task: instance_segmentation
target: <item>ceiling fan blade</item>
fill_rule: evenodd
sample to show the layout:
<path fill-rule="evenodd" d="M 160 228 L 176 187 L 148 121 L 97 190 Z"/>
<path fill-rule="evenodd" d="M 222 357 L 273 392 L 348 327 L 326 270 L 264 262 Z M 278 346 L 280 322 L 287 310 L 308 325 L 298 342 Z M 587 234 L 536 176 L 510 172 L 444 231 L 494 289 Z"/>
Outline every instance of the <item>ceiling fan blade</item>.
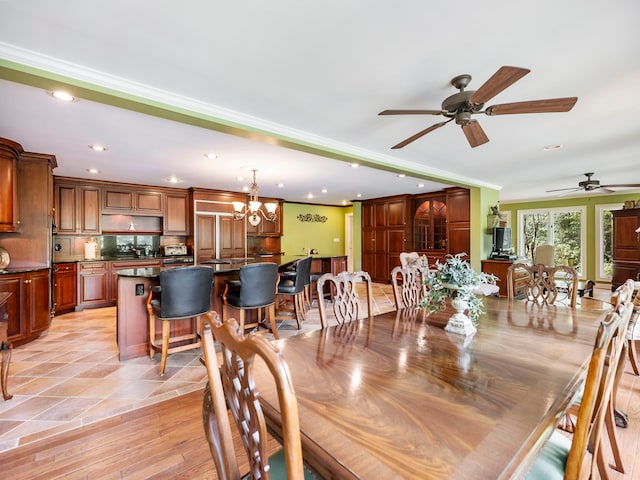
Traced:
<path fill-rule="evenodd" d="M 566 98 L 550 99 L 510 103 L 494 105 L 487 108 L 484 112 L 488 115 L 523 114 L 530 113 L 565 112 L 570 111 L 577 101 L 577 97 L 568 97 Z"/>
<path fill-rule="evenodd" d="M 427 134 L 436 129 L 441 127 L 447 123 L 454 119 L 452 117 L 451 119 L 432 125 L 427 128 L 404 140 L 391 148 L 396 149 L 402 148 L 407 145 Z"/>
<path fill-rule="evenodd" d="M 389 110 L 384 110 L 377 115 L 411 115 L 415 114 L 420 115 L 439 115 L 443 114 L 443 110 L 410 110 L 394 109 Z"/>
<path fill-rule="evenodd" d="M 640 184 L 610 184 L 608 185 L 601 185 L 601 188 L 640 188 Z"/>
<path fill-rule="evenodd" d="M 574 191 L 581 190 L 581 188 L 577 187 L 571 187 L 567 188 L 564 188 L 548 190 L 546 192 L 548 193 L 564 191 Z"/>
<path fill-rule="evenodd" d="M 484 131 L 477 120 L 473 120 L 468 123 L 463 125 L 462 124 L 462 129 L 471 147 L 473 148 L 483 144 L 489 142 L 489 140 Z"/>
<path fill-rule="evenodd" d="M 508 87 L 530 72 L 529 69 L 507 66 L 503 66 L 497 71 L 479 88 L 473 93 L 469 99 L 470 102 L 480 104 L 484 103 L 494 97 Z"/>

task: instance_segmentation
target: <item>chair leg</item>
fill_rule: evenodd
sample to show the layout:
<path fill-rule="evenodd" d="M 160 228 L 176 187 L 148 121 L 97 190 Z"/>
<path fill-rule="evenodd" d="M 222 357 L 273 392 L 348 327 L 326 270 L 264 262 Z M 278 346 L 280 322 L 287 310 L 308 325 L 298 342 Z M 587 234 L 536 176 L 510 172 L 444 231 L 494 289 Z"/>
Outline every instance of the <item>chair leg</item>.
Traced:
<path fill-rule="evenodd" d="M 149 316 L 149 357 L 153 360 L 155 353 L 154 347 L 155 345 L 155 337 L 156 333 L 155 326 L 155 319 L 156 321 L 155 315 L 151 314 Z"/>
<path fill-rule="evenodd" d="M 628 353 L 629 360 L 633 371 L 636 376 L 640 375 L 640 374 L 637 362 L 636 340 L 629 340 L 628 343 L 629 344 Z"/>
<path fill-rule="evenodd" d="M 162 345 L 161 354 L 160 371 L 160 375 L 164 375 L 165 371 L 168 354 L 169 346 L 170 332 L 171 326 L 169 320 L 162 320 Z"/>
<path fill-rule="evenodd" d="M 613 408 L 611 401 L 610 402 L 606 413 L 605 424 L 613 457 L 614 463 L 612 466 L 615 470 L 621 473 L 625 473 L 620 451 L 617 439 Z"/>
<path fill-rule="evenodd" d="M 269 319 L 270 324 L 272 333 L 275 339 L 279 339 L 275 318 L 275 306 L 274 304 L 267 306 L 267 315 Z"/>

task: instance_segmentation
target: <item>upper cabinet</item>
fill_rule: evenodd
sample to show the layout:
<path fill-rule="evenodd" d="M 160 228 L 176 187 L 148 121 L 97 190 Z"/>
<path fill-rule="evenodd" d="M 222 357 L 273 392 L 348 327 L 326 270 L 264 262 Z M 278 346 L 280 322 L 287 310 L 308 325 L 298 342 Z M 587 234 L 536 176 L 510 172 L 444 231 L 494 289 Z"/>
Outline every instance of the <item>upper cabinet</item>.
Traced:
<path fill-rule="evenodd" d="M 189 207 L 189 194 L 186 192 L 173 192 L 165 194 L 163 232 L 166 235 L 174 235 L 187 236 L 190 234 Z"/>
<path fill-rule="evenodd" d="M 71 235 L 75 234 L 88 235 L 97 235 L 101 234 L 101 222 L 100 191 L 99 187 L 91 185 L 79 185 L 75 183 L 68 183 L 55 181 L 55 223 L 56 233 L 64 235 Z"/>
<path fill-rule="evenodd" d="M 255 226 L 251 225 L 247 220 L 247 236 L 282 236 L 282 202 L 278 200 L 278 206 L 276 210 L 277 217 L 274 221 L 270 221 L 260 214 L 260 222 Z M 274 202 L 277 200 L 261 198 L 259 199 L 263 202 Z M 264 210 L 264 205 L 260 208 Z"/>
<path fill-rule="evenodd" d="M 640 208 L 633 208 L 613 211 L 613 262 L 612 289 L 619 287 L 629 278 L 640 282 L 640 233 L 636 232 L 640 225 Z"/>
<path fill-rule="evenodd" d="M 7 139 L 0 138 L 0 232 L 15 232 L 18 228 L 19 223 L 18 196 L 18 187 L 17 182 L 18 172 L 18 168 L 17 164 L 20 153 L 23 151 L 20 145 Z"/>
<path fill-rule="evenodd" d="M 107 186 L 103 188 L 103 213 L 149 215 L 160 216 L 163 212 L 163 199 L 161 191 L 143 190 L 114 186 Z"/>

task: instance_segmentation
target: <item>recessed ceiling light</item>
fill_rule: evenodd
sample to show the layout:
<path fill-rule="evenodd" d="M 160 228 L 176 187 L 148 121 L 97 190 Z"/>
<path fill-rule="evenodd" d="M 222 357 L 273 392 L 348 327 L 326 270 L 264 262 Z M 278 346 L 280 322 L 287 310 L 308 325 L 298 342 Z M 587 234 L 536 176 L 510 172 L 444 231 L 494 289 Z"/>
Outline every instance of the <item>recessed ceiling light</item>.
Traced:
<path fill-rule="evenodd" d="M 325 188 L 324 188 L 320 191 L 323 193 L 327 193 L 327 189 Z"/>
<path fill-rule="evenodd" d="M 78 99 L 75 98 L 75 97 L 68 93 L 63 91 L 52 91 L 47 93 L 51 94 L 50 95 L 57 99 L 61 101 L 68 102 L 72 102 Z"/>
<path fill-rule="evenodd" d="M 543 150 L 553 150 L 562 148 L 562 145 L 560 144 L 550 144 L 552 145 L 547 145 L 543 147 Z"/>
<path fill-rule="evenodd" d="M 243 177 L 239 176 L 235 178 L 237 179 L 235 180 L 239 181 L 243 181 L 244 179 Z"/>
<path fill-rule="evenodd" d="M 277 186 L 279 188 L 283 188 L 284 186 L 284 184 L 282 183 L 278 183 Z"/>
<path fill-rule="evenodd" d="M 217 154 L 213 153 L 208 153 L 203 155 L 209 159 L 215 159 L 217 158 Z"/>
<path fill-rule="evenodd" d="M 357 193 L 356 196 L 357 198 L 361 198 L 362 196 L 362 194 L 361 193 Z"/>
<path fill-rule="evenodd" d="M 406 175 L 404 174 L 397 174 L 397 177 L 400 178 L 405 178 Z"/>
<path fill-rule="evenodd" d="M 242 191 L 249 191 L 249 187 L 247 186 L 243 186 Z"/>
<path fill-rule="evenodd" d="M 424 184 L 422 183 L 420 183 L 418 184 L 417 185 L 418 188 L 423 188 L 424 186 Z"/>
<path fill-rule="evenodd" d="M 178 177 L 172 176 L 166 179 L 166 181 L 170 183 L 179 183 L 182 181 L 177 178 Z"/>
<path fill-rule="evenodd" d="M 97 174 L 101 172 L 99 170 L 94 168 L 89 168 L 91 169 L 87 169 L 86 171 L 93 174 Z"/>
<path fill-rule="evenodd" d="M 307 196 L 308 199 L 310 199 L 314 198 L 312 193 L 309 193 Z"/>
<path fill-rule="evenodd" d="M 93 149 L 91 150 L 102 152 L 107 151 L 107 148 L 101 145 L 89 145 L 88 148 Z"/>
<path fill-rule="evenodd" d="M 351 163 L 351 168 L 358 168 L 359 166 L 359 164 L 355 163 Z"/>

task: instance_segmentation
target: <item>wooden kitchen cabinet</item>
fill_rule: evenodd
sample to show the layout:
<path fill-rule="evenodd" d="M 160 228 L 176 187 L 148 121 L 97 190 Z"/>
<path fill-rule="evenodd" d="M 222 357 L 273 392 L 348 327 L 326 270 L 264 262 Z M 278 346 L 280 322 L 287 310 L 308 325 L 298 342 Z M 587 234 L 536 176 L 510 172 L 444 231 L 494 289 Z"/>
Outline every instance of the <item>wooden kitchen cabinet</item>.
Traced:
<path fill-rule="evenodd" d="M 75 262 L 67 262 L 63 263 L 58 263 L 53 266 L 53 295 L 54 301 L 53 305 L 54 315 L 57 315 L 75 310 L 77 303 L 77 266 Z"/>
<path fill-rule="evenodd" d="M 612 290 L 614 290 L 624 283 L 627 279 L 640 280 L 640 233 L 635 232 L 640 226 L 640 208 L 633 208 L 613 211 L 613 263 Z"/>
<path fill-rule="evenodd" d="M 169 193 L 165 193 L 164 202 L 163 235 L 187 236 L 190 234 L 189 209 L 189 196 L 188 192 L 180 193 L 173 192 Z"/>
<path fill-rule="evenodd" d="M 29 272 L 0 275 L 0 292 L 12 293 L 7 302 L 7 312 L 9 316 L 8 325 L 8 341 L 18 346 L 31 341 L 49 328 L 51 321 L 51 306 L 50 273 L 48 269 Z"/>
<path fill-rule="evenodd" d="M 18 167 L 17 162 L 22 149 L 20 145 L 7 139 L 0 138 L 0 232 L 15 232 L 19 224 L 18 193 L 18 185 L 17 181 L 18 173 Z"/>
<path fill-rule="evenodd" d="M 103 186 L 102 205 L 102 213 L 146 215 L 160 216 L 163 212 L 163 196 L 161 191 L 143 190 L 117 186 Z"/>
<path fill-rule="evenodd" d="M 277 218 L 272 222 L 267 220 L 260 214 L 261 221 L 256 227 L 247 222 L 247 236 L 282 236 L 283 232 L 282 225 L 282 202 L 274 199 L 259 198 L 263 203 L 261 209 L 265 209 L 264 203 L 273 202 L 277 202 L 278 206 L 276 210 Z"/>
<path fill-rule="evenodd" d="M 107 261 L 94 261 L 90 262 L 78 262 L 78 309 L 102 307 L 109 304 L 107 286 L 108 281 L 107 272 Z"/>
<path fill-rule="evenodd" d="M 109 304 L 116 304 L 118 297 L 118 271 L 126 269 L 139 268 L 158 268 L 162 266 L 162 260 L 123 260 L 121 261 L 110 261 L 107 266 L 108 276 L 107 274 L 108 280 L 108 296 L 107 296 Z"/>
<path fill-rule="evenodd" d="M 235 220 L 231 217 L 223 216 L 219 216 L 220 232 L 220 249 L 219 258 L 245 257 L 245 241 L 244 222 L 242 221 Z"/>
<path fill-rule="evenodd" d="M 196 227 L 195 258 L 196 263 L 200 263 L 204 261 L 211 260 L 216 258 L 216 234 L 217 230 L 216 217 L 215 215 L 196 215 L 195 222 Z"/>
<path fill-rule="evenodd" d="M 101 235 L 100 187 L 91 185 L 82 185 L 75 183 L 65 183 L 54 181 L 55 195 L 55 230 L 57 234 L 70 235 Z"/>
<path fill-rule="evenodd" d="M 407 249 L 411 224 L 409 213 L 411 209 L 411 198 L 407 196 L 395 196 L 363 202 L 362 209 L 362 253 L 363 270 L 369 272 L 373 281 L 387 283 L 390 279 L 390 272 L 395 266 L 400 265 L 399 257 L 401 252 Z"/>

